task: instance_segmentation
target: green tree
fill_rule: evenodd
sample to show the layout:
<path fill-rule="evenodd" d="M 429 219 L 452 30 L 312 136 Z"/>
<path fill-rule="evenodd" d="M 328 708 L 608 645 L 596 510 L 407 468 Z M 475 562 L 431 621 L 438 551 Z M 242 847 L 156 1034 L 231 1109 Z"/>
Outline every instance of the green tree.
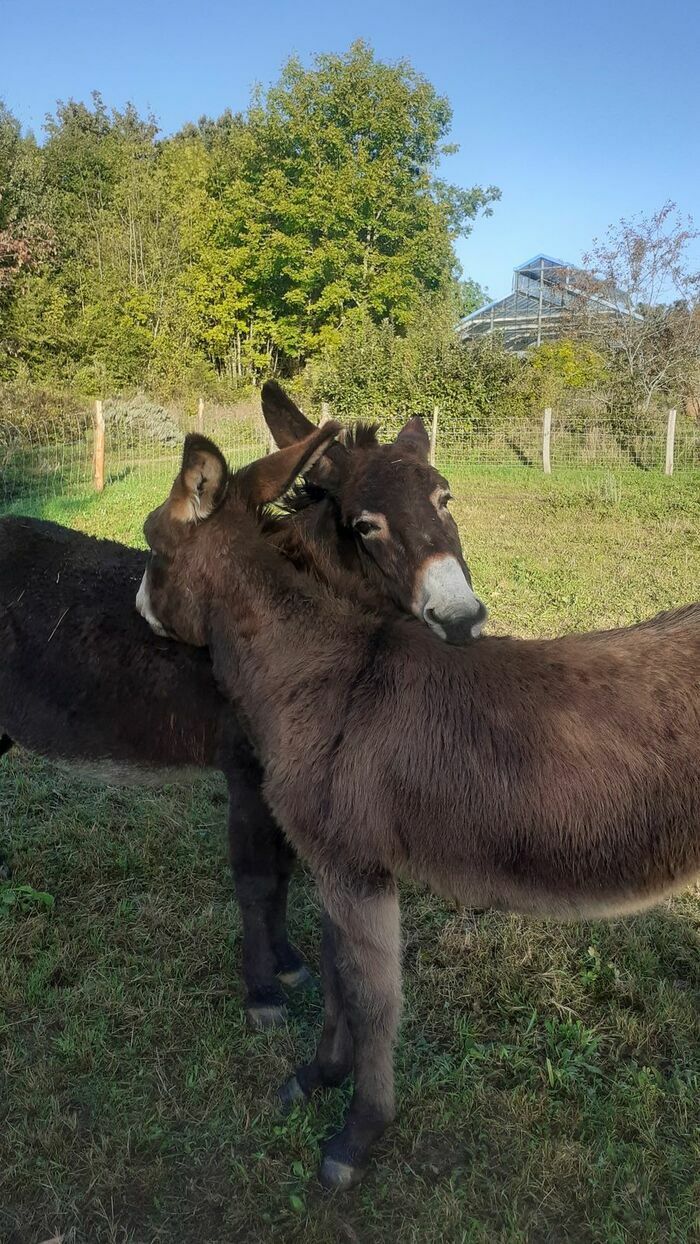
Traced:
<path fill-rule="evenodd" d="M 359 41 L 344 55 L 319 56 L 310 70 L 294 58 L 285 65 L 279 83 L 266 94 L 258 93 L 248 114 L 245 134 L 232 130 L 236 157 L 233 180 L 223 189 L 221 200 L 228 213 L 230 242 L 242 248 L 255 319 L 261 316 L 274 348 L 285 360 L 300 361 L 337 337 L 349 312 L 360 309 L 377 322 L 384 319 L 405 328 L 425 295 L 446 292 L 458 273 L 452 243 L 499 196 L 494 187 L 465 190 L 449 185 L 435 176 L 438 162 L 450 149 L 443 144 L 452 118 L 448 102 L 405 61 L 390 66 L 377 60 L 369 47 Z"/>
<path fill-rule="evenodd" d="M 43 216 L 42 175 L 41 156 L 32 137 L 22 135 L 19 123 L 0 100 L 0 375 L 10 374 L 19 346 L 13 326 L 13 314 L 22 281 L 43 264 L 52 253 L 53 235 Z"/>
<path fill-rule="evenodd" d="M 66 381 L 86 392 L 143 385 L 162 390 L 192 378 L 197 384 L 239 382 L 279 368 L 290 374 L 361 326 L 389 325 L 387 334 L 400 339 L 424 313 L 424 306 L 454 309 L 460 275 L 452 244 L 499 195 L 493 187 L 460 189 L 437 176 L 451 119 L 449 104 L 406 61 L 385 65 L 361 42 L 342 55 L 320 56 L 309 69 L 292 58 L 268 93 L 257 91 L 247 112 L 200 120 L 169 139 L 160 137 L 154 117 L 141 117 L 133 106 L 110 110 L 97 92 L 89 103 L 61 101 L 46 122 L 46 142 L 39 148 L 6 111 L 0 110 L 0 314 L 5 345 L 0 368 L 47 380 Z M 479 299 L 481 291 L 464 283 L 462 299 Z"/>

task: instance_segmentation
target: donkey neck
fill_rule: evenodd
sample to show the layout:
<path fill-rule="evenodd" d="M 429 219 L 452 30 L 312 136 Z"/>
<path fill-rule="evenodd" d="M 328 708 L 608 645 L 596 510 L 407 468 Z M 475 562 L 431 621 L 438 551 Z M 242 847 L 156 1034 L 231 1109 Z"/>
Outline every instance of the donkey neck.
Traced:
<path fill-rule="evenodd" d="M 299 570 L 311 572 L 317 580 L 339 595 L 352 597 L 356 602 L 359 593 L 361 600 L 371 607 L 378 606 L 393 612 L 398 610 L 385 579 L 372 562 L 360 558 L 355 537 L 343 524 L 336 504 L 328 496 L 319 500 L 315 500 L 276 521 L 269 533 L 273 545 L 282 551 Z"/>
<path fill-rule="evenodd" d="M 357 595 L 340 593 L 310 573 L 301 573 L 295 563 L 258 534 L 258 538 L 227 560 L 227 574 L 214 585 L 210 602 L 207 640 L 217 681 L 226 696 L 233 699 L 245 717 L 259 753 L 278 747 L 279 731 L 285 728 L 285 714 L 294 716 L 294 704 L 311 704 L 318 719 L 334 716 L 345 686 L 352 686 L 386 620 Z"/>

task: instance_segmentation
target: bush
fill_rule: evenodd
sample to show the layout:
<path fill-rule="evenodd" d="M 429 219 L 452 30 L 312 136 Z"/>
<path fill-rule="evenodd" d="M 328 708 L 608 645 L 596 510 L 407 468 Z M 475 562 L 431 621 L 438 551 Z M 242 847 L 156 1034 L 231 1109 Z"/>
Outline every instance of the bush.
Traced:
<path fill-rule="evenodd" d="M 52 443 L 63 440 L 68 441 L 82 434 L 92 418 L 89 405 L 82 399 L 70 393 L 57 392 L 47 387 L 38 387 L 28 383 L 0 384 L 0 426 L 8 438 L 15 430 L 25 439 L 34 440 L 38 443 Z"/>
<path fill-rule="evenodd" d="M 103 408 L 106 426 L 132 437 L 146 438 L 158 443 L 169 446 L 179 445 L 182 440 L 182 432 L 176 419 L 162 406 L 150 400 L 141 393 L 129 398 L 118 398 L 105 400 Z"/>
<path fill-rule="evenodd" d="M 302 384 L 307 398 L 317 405 L 325 399 L 339 418 L 360 418 L 378 422 L 387 433 L 413 414 L 429 416 L 434 405 L 440 406 L 440 427 L 456 429 L 477 423 L 496 427 L 507 419 L 531 414 L 539 396 L 539 378 L 527 361 L 506 352 L 497 337 L 464 345 L 455 334 L 456 317 L 454 307 L 445 300 L 426 302 L 404 335 L 389 323 L 375 324 L 368 316 L 358 311 L 345 322 L 338 341 L 308 365 Z"/>

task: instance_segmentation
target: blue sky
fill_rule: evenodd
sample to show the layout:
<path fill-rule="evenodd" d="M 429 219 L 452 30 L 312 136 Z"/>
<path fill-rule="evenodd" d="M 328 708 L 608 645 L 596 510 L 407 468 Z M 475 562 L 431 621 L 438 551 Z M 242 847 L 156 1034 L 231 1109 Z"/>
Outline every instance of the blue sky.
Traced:
<path fill-rule="evenodd" d="M 576 262 L 593 237 L 618 218 L 653 209 L 670 197 L 700 221 L 700 96 L 697 64 L 700 47 L 700 6 L 689 1 L 589 0 L 585 4 L 471 0 L 316 2 L 218 2 L 77 0 L 1 0 L 0 95 L 25 125 L 38 130 L 57 98 L 85 98 L 97 87 L 110 105 L 133 100 L 140 110 L 153 109 L 166 133 L 201 115 L 245 107 L 252 84 L 273 82 L 285 57 L 295 52 L 307 62 L 316 51 L 343 51 L 354 38 L 365 37 L 383 59 L 406 57 L 450 98 L 454 111 L 453 137 L 461 151 L 445 162 L 444 175 L 463 185 L 497 183 L 503 196 L 490 219 L 480 221 L 458 248 L 465 270 L 497 296 L 509 289 L 512 266 L 541 251 Z"/>

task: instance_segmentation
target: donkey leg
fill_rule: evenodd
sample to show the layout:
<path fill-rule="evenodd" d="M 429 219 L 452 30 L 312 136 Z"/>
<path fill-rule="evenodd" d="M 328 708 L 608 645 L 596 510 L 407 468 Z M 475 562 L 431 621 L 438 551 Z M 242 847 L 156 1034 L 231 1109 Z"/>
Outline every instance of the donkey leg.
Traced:
<path fill-rule="evenodd" d="M 273 897 L 268 906 L 268 930 L 276 965 L 277 977 L 286 988 L 306 988 L 313 982 L 313 977 L 299 952 L 289 939 L 287 928 L 287 907 L 289 883 L 296 864 L 296 853 L 278 829 L 276 841 L 276 862 L 277 886 Z"/>
<path fill-rule="evenodd" d="M 13 744 L 13 740 L 6 734 L 2 733 L 0 736 L 0 757 L 12 748 Z"/>
<path fill-rule="evenodd" d="M 317 1049 L 311 1062 L 300 1067 L 281 1088 L 279 1094 L 283 1108 L 287 1109 L 296 1103 L 304 1101 L 318 1088 L 339 1086 L 352 1072 L 353 1054 L 352 1039 L 347 1021 L 340 975 L 338 968 L 335 929 L 329 917 L 324 914 L 322 923 L 321 968 L 324 1003 L 324 1025 Z"/>
<path fill-rule="evenodd" d="M 286 1000 L 278 979 L 279 969 L 300 972 L 304 965 L 299 955 L 289 944 L 286 937 L 286 899 L 291 865 L 284 851 L 286 844 L 261 795 L 258 769 L 251 757 L 250 764 L 227 770 L 229 790 L 229 852 L 236 893 L 241 912 L 243 953 L 242 967 L 246 993 L 246 1010 L 251 1026 L 258 1028 L 276 1026 L 286 1021 Z"/>
<path fill-rule="evenodd" d="M 354 1092 L 343 1128 L 324 1145 L 320 1176 L 325 1187 L 347 1189 L 359 1181 L 366 1167 L 370 1148 L 381 1136 L 395 1115 L 393 1055 L 401 1008 L 400 919 L 397 889 L 391 878 L 384 876 L 369 881 L 365 878 L 322 880 L 319 887 L 333 927 L 337 972 L 343 1008 L 352 1043 L 354 1078 Z M 303 1088 L 304 1069 L 300 1077 Z"/>
<path fill-rule="evenodd" d="M 277 963 L 270 939 L 268 910 L 276 895 L 278 880 L 275 869 L 276 857 L 274 835 L 268 811 L 255 792 L 244 791 L 238 782 L 230 789 L 229 830 L 229 854 L 235 889 L 241 915 L 242 939 L 242 971 L 246 993 L 246 1013 L 251 1026 L 259 1029 L 281 1025 L 286 1021 L 286 998 L 277 979 Z"/>

